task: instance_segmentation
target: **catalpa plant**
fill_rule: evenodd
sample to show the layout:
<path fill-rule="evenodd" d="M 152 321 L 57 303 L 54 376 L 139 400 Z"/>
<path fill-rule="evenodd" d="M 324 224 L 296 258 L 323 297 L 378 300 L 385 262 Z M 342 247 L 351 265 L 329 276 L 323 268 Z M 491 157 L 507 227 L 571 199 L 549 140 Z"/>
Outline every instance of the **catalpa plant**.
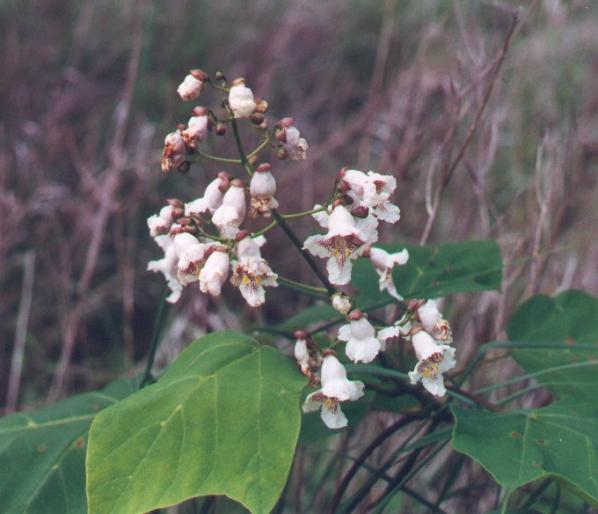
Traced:
<path fill-rule="evenodd" d="M 460 313 L 444 296 L 501 289 L 502 261 L 496 241 L 473 241 L 420 245 L 379 242 L 381 227 L 399 223 L 397 180 L 391 172 L 352 169 L 318 171 L 331 185 L 306 212 L 289 212 L 277 183 L 281 172 L 293 174 L 293 162 L 310 158 L 308 138 L 291 117 L 271 117 L 266 99 L 256 97 L 244 79 L 192 70 L 178 86 L 178 96 L 189 105 L 189 120 L 165 136 L 161 168 L 173 178 L 180 172 L 201 176 L 205 189 L 168 201 L 146 224 L 161 254 L 147 268 L 164 276 L 166 291 L 157 311 L 143 373 L 44 408 L 0 418 L 0 512 L 37 514 L 144 514 L 188 502 L 178 512 L 277 514 L 314 513 L 465 512 L 586 512 L 587 504 L 598 505 L 598 443 L 597 376 L 598 300 L 580 291 L 565 291 L 555 297 L 535 295 L 518 307 L 504 328 L 507 341 L 463 341 L 441 311 Z M 190 295 L 228 296 L 257 310 L 280 294 L 279 288 L 288 288 L 285 307 L 293 316 L 238 330 L 215 331 L 191 343 L 161 373 L 154 369 L 166 307 Z M 303 281 L 283 275 L 282 260 L 302 261 L 311 274 Z M 473 481 L 469 458 L 488 471 L 484 482 Z M 284 237 L 284 255 L 269 256 L 267 243 Z M 213 151 L 216 137 L 229 147 L 222 156 Z M 298 222 L 313 229 L 304 240 L 297 235 Z"/>
<path fill-rule="evenodd" d="M 359 400 L 364 394 L 364 383 L 347 380 L 347 372 L 337 356 L 341 352 L 353 363 L 370 363 L 390 345 L 411 343 L 417 362 L 409 377 L 412 384 L 421 382 L 429 393 L 441 397 L 446 394 L 442 375 L 456 365 L 449 322 L 443 318 L 434 300 L 416 300 L 404 305 L 402 316 L 389 326 L 374 326 L 356 305 L 351 293 L 341 289 L 351 282 L 353 262 L 360 257 L 369 258 L 379 277 L 379 290 L 387 292 L 399 302 L 403 300 L 393 280 L 393 269 L 407 263 L 410 255 L 406 249 L 391 253 L 375 246 L 379 239 L 378 228 L 381 223 L 396 224 L 400 219 L 400 209 L 394 202 L 397 184 L 393 175 L 343 168 L 337 173 L 326 201 L 303 213 L 283 213 L 278 211 L 276 174 L 286 161 L 307 159 L 309 146 L 291 116 L 271 122 L 268 116 L 268 101 L 256 97 L 242 77 L 229 83 L 221 73 L 213 81 L 202 70 L 191 70 L 177 89 L 182 101 L 197 101 L 207 84 L 222 93 L 221 108 L 213 109 L 197 105 L 191 108 L 189 121 L 166 136 L 161 165 L 164 172 L 188 172 L 193 162 L 202 159 L 220 160 L 201 149 L 212 134 L 222 137 L 232 130 L 239 158 L 236 169 L 230 166 L 213 177 L 200 198 L 174 199 L 147 220 L 150 234 L 165 253 L 162 258 L 149 263 L 148 269 L 163 274 L 170 289 L 169 302 L 176 303 L 185 287 L 194 287 L 196 291 L 218 297 L 227 282 L 237 288 L 249 306 L 257 308 L 266 302 L 267 288 L 289 285 L 303 287 L 299 282 L 285 279 L 276 273 L 276 264 L 266 261 L 261 250 L 272 230 L 279 226 L 324 285 L 330 303 L 347 321 L 337 329 L 333 348 L 321 348 L 306 330 L 298 330 L 294 353 L 299 369 L 309 378 L 311 385 L 322 387 L 307 397 L 303 408 L 305 413 L 321 407 L 321 418 L 329 428 L 338 429 L 348 425 L 340 403 Z M 288 221 L 307 216 L 314 218 L 318 233 L 310 236 L 301 244 Z M 248 122 L 262 137 L 255 150 L 246 153 L 240 138 L 239 126 Z M 274 220 L 252 233 L 243 227 L 247 218 Z M 326 276 L 320 272 L 311 256 L 325 260 Z"/>

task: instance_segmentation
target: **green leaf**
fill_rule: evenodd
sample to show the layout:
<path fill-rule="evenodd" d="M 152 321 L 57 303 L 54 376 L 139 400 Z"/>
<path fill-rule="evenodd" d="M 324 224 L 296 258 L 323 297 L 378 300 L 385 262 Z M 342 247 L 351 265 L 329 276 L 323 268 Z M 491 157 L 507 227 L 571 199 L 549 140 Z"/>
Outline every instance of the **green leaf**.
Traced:
<path fill-rule="evenodd" d="M 273 348 L 258 345 L 252 338 L 233 332 L 221 332 L 202 338 L 188 347 L 157 382 L 101 413 L 92 425 L 87 456 L 87 488 L 90 514 L 136 514 L 175 504 L 193 497 L 205 495 L 225 495 L 241 503 L 255 514 L 270 513 L 284 486 L 292 461 L 300 427 L 299 399 L 306 381 L 290 361 Z"/>
<path fill-rule="evenodd" d="M 0 420 L 0 513 L 51 514 L 86 514 L 85 479 L 85 451 L 89 426 L 98 412 L 134 391 L 136 387 L 132 380 L 123 380 L 109 385 L 104 390 L 71 397 L 52 406 L 32 412 L 13 414 Z"/>
<path fill-rule="evenodd" d="M 598 347 L 569 347 L 564 343 L 561 348 L 528 348 L 514 351 L 515 360 L 529 373 L 534 373 L 537 382 L 547 388 L 560 399 L 547 407 L 501 414 L 453 408 L 456 421 L 453 434 L 453 445 L 455 449 L 470 456 L 486 468 L 501 485 L 512 490 L 540 478 L 551 477 L 561 481 L 590 502 L 598 505 L 598 407 L 594 398 L 598 387 Z M 595 343 L 598 300 L 579 291 L 568 291 L 554 298 L 542 296 L 535 297 L 520 306 L 509 324 L 509 336 L 522 341 L 557 340 L 580 344 Z"/>
<path fill-rule="evenodd" d="M 502 263 L 499 246 L 494 241 L 468 241 L 468 242 L 421 246 L 394 244 L 378 245 L 383 249 L 394 252 L 407 248 L 410 255 L 408 263 L 395 269 L 393 277 L 398 290 L 406 299 L 415 298 L 434 298 L 454 293 L 473 292 L 500 289 L 502 281 Z M 378 276 L 369 259 L 358 259 L 354 264 L 352 275 L 352 284 L 358 291 L 356 302 L 360 308 L 366 309 L 376 305 L 392 303 L 396 301 L 386 291 L 379 292 Z M 291 332 L 297 329 L 306 329 L 309 325 L 338 318 L 338 313 L 328 304 L 311 306 L 280 324 L 276 328 L 284 331 Z"/>
<path fill-rule="evenodd" d="M 398 291 L 405 299 L 414 298 L 435 298 L 454 293 L 473 292 L 500 289 L 502 281 L 502 263 L 499 246 L 493 241 L 468 241 L 464 242 L 422 246 L 387 244 L 378 246 L 390 252 L 396 252 L 406 248 L 409 252 L 410 258 L 406 265 L 395 268 L 393 278 Z M 378 290 L 378 276 L 369 259 L 359 259 L 355 264 L 352 277 L 352 283 L 359 291 L 359 301 L 362 306 L 395 301 L 386 292 L 382 293 Z"/>

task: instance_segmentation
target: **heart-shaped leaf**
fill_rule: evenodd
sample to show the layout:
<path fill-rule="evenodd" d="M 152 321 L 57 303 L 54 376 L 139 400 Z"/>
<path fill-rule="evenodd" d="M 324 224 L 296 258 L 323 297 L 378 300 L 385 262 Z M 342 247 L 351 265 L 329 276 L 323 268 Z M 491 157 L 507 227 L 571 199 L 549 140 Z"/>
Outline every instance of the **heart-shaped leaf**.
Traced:
<path fill-rule="evenodd" d="M 87 460 L 87 486 L 90 514 L 136 514 L 179 503 L 191 497 L 223 494 L 241 503 L 255 514 L 266 514 L 273 508 L 284 486 L 292 462 L 300 426 L 299 398 L 306 381 L 292 363 L 272 347 L 260 346 L 251 338 L 235 332 L 221 332 L 204 337 L 188 347 L 158 381 L 103 412 L 95 419 L 91 429 Z"/>

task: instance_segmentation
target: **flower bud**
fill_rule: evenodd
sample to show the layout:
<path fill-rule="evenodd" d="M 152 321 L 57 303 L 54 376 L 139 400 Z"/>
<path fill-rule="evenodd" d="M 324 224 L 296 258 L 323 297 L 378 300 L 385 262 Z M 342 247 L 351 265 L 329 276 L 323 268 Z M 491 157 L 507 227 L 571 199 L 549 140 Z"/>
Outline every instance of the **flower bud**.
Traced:
<path fill-rule="evenodd" d="M 354 321 L 360 320 L 360 319 L 364 317 L 364 315 L 360 309 L 355 309 L 349 313 L 348 318 L 349 320 Z"/>
<path fill-rule="evenodd" d="M 228 103 L 233 113 L 235 118 L 247 118 L 255 111 L 256 105 L 253 93 L 245 84 L 245 81 L 242 77 L 234 81 L 229 93 L 228 99 Z"/>
<path fill-rule="evenodd" d="M 250 117 L 250 121 L 255 125 L 260 125 L 264 122 L 265 118 L 264 114 L 257 112 L 253 112 Z"/>
<path fill-rule="evenodd" d="M 332 303 L 333 308 L 345 316 L 351 309 L 352 305 L 350 299 L 345 295 L 341 293 L 336 293 L 338 294 L 333 295 L 331 303 Z"/>
<path fill-rule="evenodd" d="M 355 217 L 361 219 L 366 219 L 369 214 L 369 210 L 367 207 L 363 206 L 358 206 L 351 211 L 351 214 Z"/>
<path fill-rule="evenodd" d="M 260 99 L 256 99 L 256 109 L 255 107 L 256 112 L 262 113 L 263 114 L 267 112 L 268 108 L 268 103 L 265 99 L 261 98 Z"/>
<path fill-rule="evenodd" d="M 203 87 L 203 79 L 198 78 L 194 73 L 199 70 L 192 70 L 192 72 L 186 76 L 182 83 L 178 86 L 177 91 L 180 96 L 184 101 L 188 101 L 192 100 L 200 95 L 202 91 Z"/>
<path fill-rule="evenodd" d="M 215 125 L 214 129 L 214 133 L 218 136 L 222 136 L 226 134 L 226 126 L 225 124 L 221 122 L 217 122 Z"/>

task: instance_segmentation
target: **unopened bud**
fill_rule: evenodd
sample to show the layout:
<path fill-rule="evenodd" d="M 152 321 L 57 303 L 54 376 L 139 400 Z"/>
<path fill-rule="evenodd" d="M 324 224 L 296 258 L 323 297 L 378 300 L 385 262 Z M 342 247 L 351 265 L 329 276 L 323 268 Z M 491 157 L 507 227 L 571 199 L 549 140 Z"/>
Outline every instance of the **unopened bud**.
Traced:
<path fill-rule="evenodd" d="M 244 239 L 249 236 L 250 236 L 251 233 L 247 230 L 242 230 L 238 232 L 235 237 L 235 242 L 238 242 Z"/>
<path fill-rule="evenodd" d="M 369 214 L 369 210 L 368 207 L 363 206 L 359 206 L 357 207 L 351 211 L 351 213 L 354 217 L 362 219 L 366 218 Z"/>
<path fill-rule="evenodd" d="M 171 214 L 173 219 L 176 220 L 184 216 L 185 210 L 184 212 L 184 207 L 173 207 Z"/>
<path fill-rule="evenodd" d="M 166 200 L 168 204 L 172 206 L 173 207 L 180 207 L 184 208 L 184 201 L 183 203 L 180 199 L 174 198 L 170 198 Z"/>
<path fill-rule="evenodd" d="M 276 126 L 282 128 L 286 128 L 291 126 L 294 125 L 294 119 L 290 117 L 285 117 L 283 118 L 277 122 Z"/>
<path fill-rule="evenodd" d="M 286 130 L 283 128 L 277 128 L 277 130 L 275 132 L 275 138 L 279 141 L 283 143 L 285 143 L 287 139 L 286 134 Z"/>
<path fill-rule="evenodd" d="M 209 111 L 210 110 L 205 107 L 199 106 L 197 106 L 193 108 L 192 113 L 195 116 L 204 116 L 208 115 Z"/>
<path fill-rule="evenodd" d="M 308 332 L 307 332 L 303 330 L 296 330 L 293 334 L 293 336 L 297 339 L 299 339 L 306 340 L 309 336 Z"/>
<path fill-rule="evenodd" d="M 194 69 L 189 72 L 192 76 L 198 80 L 202 81 L 206 81 L 209 78 L 207 74 L 200 69 Z"/>
<path fill-rule="evenodd" d="M 221 71 L 217 71 L 215 74 L 215 80 L 220 81 L 226 81 L 226 79 L 225 74 Z"/>
<path fill-rule="evenodd" d="M 288 153 L 286 149 L 285 149 L 281 146 L 280 146 L 275 149 L 275 155 L 278 159 L 283 160 L 287 159 L 288 157 Z"/>
<path fill-rule="evenodd" d="M 266 172 L 270 171 L 272 167 L 270 163 L 265 162 L 263 163 L 262 163 L 258 166 L 257 167 L 255 171 L 258 172 Z"/>
<path fill-rule="evenodd" d="M 256 99 L 256 112 L 261 113 L 263 114 L 267 112 L 268 108 L 268 103 L 265 99 L 261 98 L 257 98 L 259 99 Z"/>
<path fill-rule="evenodd" d="M 253 124 L 258 126 L 262 124 L 265 119 L 265 118 L 264 114 L 257 112 L 251 113 L 250 120 Z"/>
<path fill-rule="evenodd" d="M 222 136 L 226 134 L 226 126 L 225 124 L 221 122 L 217 122 L 214 127 L 214 133 L 219 136 Z"/>
<path fill-rule="evenodd" d="M 364 315 L 360 309 L 355 309 L 349 313 L 348 318 L 349 320 L 354 321 L 360 320 L 360 319 L 364 317 Z"/>

